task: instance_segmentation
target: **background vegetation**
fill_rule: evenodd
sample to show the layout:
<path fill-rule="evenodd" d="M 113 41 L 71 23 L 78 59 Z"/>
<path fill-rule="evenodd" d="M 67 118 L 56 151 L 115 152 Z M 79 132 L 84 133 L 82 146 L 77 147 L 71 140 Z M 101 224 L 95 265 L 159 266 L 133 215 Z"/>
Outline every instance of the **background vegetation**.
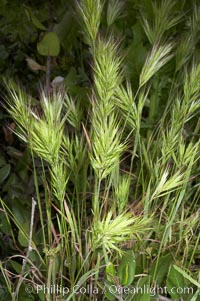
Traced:
<path fill-rule="evenodd" d="M 11 300 L 146 300 L 199 300 L 200 284 L 199 262 L 200 258 L 199 235 L 199 129 L 200 63 L 199 50 L 200 8 L 195 1 L 97 0 L 65 1 L 37 1 L 12 1 L 0 0 L 0 67 L 2 78 L 1 82 L 0 141 L 0 254 L 0 299 Z M 68 289 L 64 295 L 57 289 L 50 292 L 47 288 L 56 287 Z M 142 289 L 134 295 L 135 287 Z M 180 289 L 174 292 L 173 287 Z"/>

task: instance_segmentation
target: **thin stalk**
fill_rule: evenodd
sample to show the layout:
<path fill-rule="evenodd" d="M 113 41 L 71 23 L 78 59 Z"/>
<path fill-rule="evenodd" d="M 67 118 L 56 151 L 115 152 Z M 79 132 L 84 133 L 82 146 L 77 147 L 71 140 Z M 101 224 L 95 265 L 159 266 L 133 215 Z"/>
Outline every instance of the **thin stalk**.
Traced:
<path fill-rule="evenodd" d="M 100 210 L 99 205 L 100 189 L 101 183 L 101 179 L 100 179 L 95 176 L 95 183 L 94 194 L 93 205 L 94 221 L 97 221 L 99 218 L 99 213 L 100 215 L 99 208 Z"/>
<path fill-rule="evenodd" d="M 197 249 L 198 249 L 200 240 L 200 231 L 196 240 L 196 242 L 191 255 L 190 258 L 188 265 L 188 269 L 190 267 L 194 259 L 195 254 Z M 198 226 L 197 229 L 199 228 Z"/>
<path fill-rule="evenodd" d="M 51 280 L 52 274 L 53 262 L 53 258 L 50 257 L 49 259 L 47 273 L 47 288 L 51 288 Z M 51 301 L 51 295 L 50 290 L 47 289 L 47 292 L 46 297 L 47 301 Z M 54 299 L 54 295 L 53 293 L 53 297 Z"/>
<path fill-rule="evenodd" d="M 9 281 L 9 279 L 6 275 L 4 271 L 4 270 L 1 260 L 0 262 L 0 269 L 4 279 L 9 293 L 11 297 L 12 301 L 16 301 L 16 298 L 15 298 L 13 293 L 12 292 L 11 285 Z"/>
<path fill-rule="evenodd" d="M 52 224 L 51 209 L 50 198 L 48 194 L 47 183 L 45 177 L 45 173 L 43 161 L 41 161 L 42 165 L 43 177 L 43 183 L 45 184 L 43 184 L 45 196 L 46 213 L 47 217 L 47 224 L 48 240 L 48 244 L 51 245 L 52 243 Z"/>
<path fill-rule="evenodd" d="M 33 165 L 33 169 L 34 183 L 35 188 L 36 192 L 36 196 L 38 204 L 40 218 L 41 226 L 42 231 L 43 239 L 44 248 L 46 249 L 47 247 L 45 231 L 45 228 L 43 215 L 41 203 L 39 188 L 37 175 L 36 168 L 35 164 L 32 150 L 31 149 L 31 153 Z"/>
<path fill-rule="evenodd" d="M 32 205 L 31 216 L 30 227 L 29 240 L 27 253 L 23 261 L 21 272 L 16 288 L 14 295 L 15 295 L 15 298 L 19 298 L 18 297 L 19 290 L 24 279 L 24 274 L 28 259 L 32 250 L 32 240 L 33 230 L 34 218 L 35 212 L 36 202 L 32 197 Z"/>

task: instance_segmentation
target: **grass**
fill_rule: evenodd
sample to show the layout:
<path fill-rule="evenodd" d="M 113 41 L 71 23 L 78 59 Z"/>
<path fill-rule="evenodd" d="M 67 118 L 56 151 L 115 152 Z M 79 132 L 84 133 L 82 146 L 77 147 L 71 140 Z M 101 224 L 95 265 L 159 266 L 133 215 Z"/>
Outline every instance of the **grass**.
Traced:
<path fill-rule="evenodd" d="M 124 63 L 116 37 L 112 33 L 100 34 L 101 14 L 104 10 L 104 1 L 83 0 L 78 6 L 78 12 L 82 20 L 83 28 L 91 56 L 93 77 L 86 116 L 81 106 L 65 91 L 59 91 L 47 96 L 43 91 L 37 106 L 32 104 L 31 97 L 10 81 L 7 85 L 7 96 L 6 107 L 17 126 L 16 133 L 28 146 L 32 156 L 35 191 L 30 222 L 24 230 L 17 218 L 1 199 L 2 210 L 8 220 L 11 231 L 14 224 L 28 250 L 24 250 L 0 263 L 1 272 L 11 300 L 28 300 L 28 294 L 23 295 L 26 286 L 31 284 L 36 291 L 38 286 L 44 283 L 48 289 L 53 285 L 69 288 L 71 292 L 62 297 L 62 292 L 41 291 L 36 295 L 32 293 L 30 300 L 59 300 L 81 300 L 133 300 L 133 296 L 120 294 L 114 295 L 109 292 L 108 286 L 132 284 L 139 287 L 143 284 L 152 286 L 159 285 L 163 286 L 175 278 L 185 279 L 185 285 L 192 284 L 197 292 L 199 247 L 199 166 L 199 130 L 200 88 L 199 84 L 200 62 L 190 54 L 190 43 L 177 45 L 173 40 L 164 38 L 168 31 L 182 21 L 183 15 L 170 15 L 173 8 L 173 1 L 162 1 L 160 6 L 152 4 L 153 14 L 153 24 L 144 13 L 145 9 L 141 10 L 144 30 L 151 45 L 139 77 L 138 89 L 134 92 L 130 82 L 124 76 Z M 174 71 L 168 81 L 170 85 L 169 93 L 164 94 L 162 87 L 160 96 L 154 88 L 166 65 L 173 61 L 175 65 Z M 113 7 L 109 4 L 107 19 L 109 30 L 117 18 L 121 17 L 122 3 L 118 0 Z M 100 296 L 81 294 L 79 288 L 87 285 L 101 289 L 106 287 L 104 293 Z M 163 113 L 159 115 L 158 98 L 165 103 Z M 199 10 L 194 7 L 193 32 Z M 39 175 L 35 162 L 40 159 L 42 171 Z M 39 228 L 34 221 L 35 214 L 39 216 Z M 174 264 L 180 267 L 172 271 L 168 268 Z M 198 300 L 198 292 L 194 293 L 192 301 Z M 154 121 L 156 115 L 156 122 L 152 128 L 147 122 Z M 150 115 L 149 119 L 144 117 L 147 107 Z M 130 250 L 134 252 L 134 258 L 126 255 Z M 17 264 L 21 257 L 24 261 L 20 268 Z M 136 300 L 142 301 L 143 295 L 138 295 Z M 191 296 L 185 296 L 185 300 L 191 300 Z M 42 192 L 38 182 L 43 184 Z M 150 295 L 146 296 L 146 300 L 150 300 Z M 168 294 L 173 297 L 169 289 Z"/>

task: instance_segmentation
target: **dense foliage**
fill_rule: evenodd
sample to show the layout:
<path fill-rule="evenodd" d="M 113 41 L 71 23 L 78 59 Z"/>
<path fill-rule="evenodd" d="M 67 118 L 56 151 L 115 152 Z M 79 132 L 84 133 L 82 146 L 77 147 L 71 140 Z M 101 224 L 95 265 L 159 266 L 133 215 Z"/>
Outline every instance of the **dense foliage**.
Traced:
<path fill-rule="evenodd" d="M 0 120 L 1 131 L 0 138 L 0 251 L 0 299 L 11 300 L 138 300 L 198 300 L 200 291 L 199 210 L 199 158 L 200 60 L 199 53 L 200 7 L 193 1 L 180 1 L 166 0 L 156 1 L 118 0 L 44 1 L 42 5 L 37 1 L 12 1 L 0 0 L 0 68 L 2 76 L 1 86 L 2 90 Z"/>

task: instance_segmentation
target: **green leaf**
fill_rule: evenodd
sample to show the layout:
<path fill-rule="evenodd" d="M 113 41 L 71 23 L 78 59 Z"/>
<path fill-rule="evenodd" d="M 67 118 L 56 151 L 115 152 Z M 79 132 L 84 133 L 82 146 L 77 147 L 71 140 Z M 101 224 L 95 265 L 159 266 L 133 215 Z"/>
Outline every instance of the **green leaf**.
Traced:
<path fill-rule="evenodd" d="M 41 30 L 46 30 L 46 27 L 36 18 L 37 17 L 32 14 L 31 15 L 31 18 L 32 22 L 35 26 L 37 28 Z"/>
<path fill-rule="evenodd" d="M 146 40 L 146 39 L 141 23 L 137 21 L 132 27 L 132 29 L 134 44 L 136 45 L 140 43 L 144 43 L 142 42 Z"/>
<path fill-rule="evenodd" d="M 79 80 L 76 70 L 74 67 L 71 67 L 66 77 L 65 78 L 65 84 L 68 86 L 66 87 L 70 87 L 76 85 Z"/>
<path fill-rule="evenodd" d="M 70 31 L 74 30 L 74 26 L 72 26 L 72 22 L 74 21 L 73 15 L 70 10 L 69 12 L 68 9 L 63 16 L 59 23 L 58 23 L 54 26 L 54 30 L 57 34 L 61 42 L 62 43 L 67 37 L 70 33 Z"/>
<path fill-rule="evenodd" d="M 2 212 L 4 211 L 0 212 L 0 228 L 1 232 L 6 233 L 6 234 L 10 233 L 10 225 L 7 219 L 5 214 Z"/>
<path fill-rule="evenodd" d="M 40 301 L 45 301 L 46 299 L 46 298 L 45 294 L 43 290 L 39 290 L 38 293 L 38 295 L 40 299 Z"/>
<path fill-rule="evenodd" d="M 12 209 L 13 215 L 14 215 L 16 219 L 19 224 L 29 223 L 30 222 L 29 215 L 30 217 L 30 213 L 28 209 L 22 204 L 21 205 L 18 201 L 18 203 L 13 203 L 12 205 Z"/>
<path fill-rule="evenodd" d="M 173 265 L 173 268 L 179 273 L 186 279 L 188 280 L 197 287 L 200 288 L 200 283 L 199 283 L 188 274 L 183 270 L 179 267 L 175 265 Z"/>
<path fill-rule="evenodd" d="M 87 272 L 82 276 L 81 277 L 76 284 L 78 286 L 76 286 L 77 288 L 73 290 L 73 292 L 67 297 L 65 301 L 71 301 L 69 300 L 74 299 L 74 296 L 80 286 L 84 283 L 91 277 L 99 272 L 99 269 L 97 268 L 90 270 Z"/>
<path fill-rule="evenodd" d="M 138 291 L 134 299 L 136 301 L 150 301 L 151 299 L 150 297 L 154 295 L 151 294 L 151 296 L 150 295 L 150 289 L 147 288 L 150 288 L 150 277 L 148 276 L 144 276 L 146 277 L 141 278 L 138 282 L 136 287 Z"/>
<path fill-rule="evenodd" d="M 22 265 L 14 260 L 10 260 L 9 263 L 15 271 L 16 272 L 18 273 L 16 274 L 20 274 L 22 269 Z"/>
<path fill-rule="evenodd" d="M 158 264 L 156 261 L 155 263 L 151 270 L 150 275 L 153 276 L 154 274 L 155 268 L 157 269 L 156 271 L 156 275 L 155 279 L 157 284 L 160 285 L 161 285 L 163 281 L 166 277 L 167 273 L 168 275 L 169 268 L 172 262 L 172 256 L 173 255 L 169 254 L 165 256 L 163 256 L 159 259 Z"/>
<path fill-rule="evenodd" d="M 22 227 L 20 230 L 19 228 L 18 236 L 18 240 L 21 246 L 26 247 L 28 247 L 29 241 L 29 224 L 27 223 L 23 223 L 25 224 L 21 224 L 21 228 Z M 22 230 L 23 229 L 23 232 Z"/>
<path fill-rule="evenodd" d="M 189 300 L 192 301 L 199 301 L 200 291 L 200 289 L 198 289 L 193 296 L 191 296 Z"/>
<path fill-rule="evenodd" d="M 183 297 L 184 296 L 180 293 L 176 292 L 176 289 L 174 288 L 182 288 L 184 289 L 185 284 L 183 275 L 179 272 L 177 270 L 175 267 L 176 266 L 171 266 L 167 279 L 167 283 L 166 281 L 167 287 L 168 293 L 169 293 L 172 299 L 179 299 Z"/>
<path fill-rule="evenodd" d="M 117 275 L 118 275 L 120 282 L 120 284 L 125 285 L 129 285 L 133 282 L 135 274 L 135 266 L 136 268 L 135 257 L 133 251 L 129 250 L 123 255 L 121 262 L 119 266 Z"/>
<path fill-rule="evenodd" d="M 107 266 L 106 267 L 106 272 L 107 280 L 112 282 L 114 279 L 116 272 L 115 274 L 115 270 L 114 266 L 112 262 L 108 262 Z"/>
<path fill-rule="evenodd" d="M 60 42 L 58 37 L 56 33 L 54 32 L 48 32 L 44 37 L 37 45 L 37 49 L 39 53 L 40 54 L 44 56 L 58 56 L 60 51 Z"/>
<path fill-rule="evenodd" d="M 112 301 L 116 300 L 116 297 L 114 293 L 113 294 L 111 289 L 110 291 L 110 288 L 112 284 L 109 282 L 105 282 L 105 285 L 104 283 L 105 287 L 104 294 L 107 300 Z"/>
<path fill-rule="evenodd" d="M 35 301 L 35 297 L 33 293 L 34 293 L 34 288 L 30 285 L 25 285 L 24 282 L 21 286 L 19 291 L 17 300 L 20 301 Z M 30 293 L 27 292 L 26 289 L 28 287 Z"/>
<path fill-rule="evenodd" d="M 11 168 L 10 164 L 7 164 L 3 166 L 0 170 L 0 183 L 1 185 L 6 178 L 7 178 L 10 173 Z"/>
<path fill-rule="evenodd" d="M 32 12 L 29 8 L 25 8 L 25 12 L 27 17 L 29 21 L 32 21 L 33 25 L 38 29 L 42 30 L 46 30 L 46 28 L 39 20 Z"/>

